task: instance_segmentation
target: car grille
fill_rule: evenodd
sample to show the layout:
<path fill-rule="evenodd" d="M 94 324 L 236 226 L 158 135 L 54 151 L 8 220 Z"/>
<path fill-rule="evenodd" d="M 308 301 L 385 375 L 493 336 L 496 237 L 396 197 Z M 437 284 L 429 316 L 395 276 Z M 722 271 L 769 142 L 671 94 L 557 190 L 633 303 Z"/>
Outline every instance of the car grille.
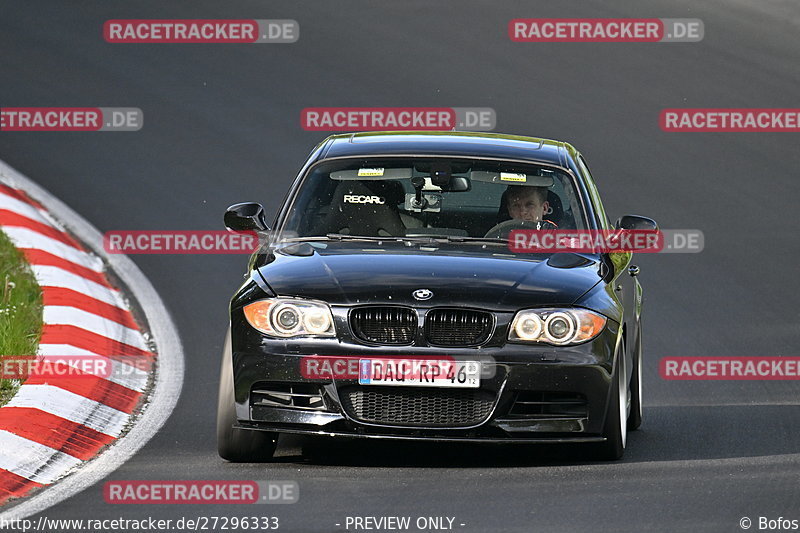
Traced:
<path fill-rule="evenodd" d="M 393 345 L 404 345 L 411 344 L 414 339 L 414 334 L 417 328 L 417 315 L 413 309 L 400 307 L 365 307 L 352 310 L 350 317 L 351 327 L 355 336 L 363 341 L 374 343 Z"/>
<path fill-rule="evenodd" d="M 433 309 L 426 315 L 425 326 L 425 335 L 429 343 L 442 346 L 466 346 L 482 344 L 489 338 L 492 329 L 493 319 L 491 313 L 462 309 Z"/>
<path fill-rule="evenodd" d="M 549 392 L 526 392 L 518 392 L 514 403 L 509 413 L 511 417 L 528 418 L 583 418 L 588 416 L 588 405 L 584 395 L 573 393 Z"/>
<path fill-rule="evenodd" d="M 373 389 L 360 387 L 345 387 L 338 392 L 344 409 L 351 418 L 363 422 L 386 425 L 432 427 L 457 427 L 474 426 L 484 421 L 491 413 L 495 398 L 494 393 L 478 389 L 432 389 L 393 387 L 377 387 Z"/>

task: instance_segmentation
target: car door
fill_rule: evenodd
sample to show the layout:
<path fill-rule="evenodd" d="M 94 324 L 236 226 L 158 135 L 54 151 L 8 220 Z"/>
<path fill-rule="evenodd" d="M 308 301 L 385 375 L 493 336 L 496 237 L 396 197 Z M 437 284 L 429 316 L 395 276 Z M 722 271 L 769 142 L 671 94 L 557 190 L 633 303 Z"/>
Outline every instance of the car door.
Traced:
<path fill-rule="evenodd" d="M 630 271 L 632 256 L 632 252 L 614 252 L 605 254 L 609 263 L 613 268 L 612 280 L 610 284 L 613 290 L 614 297 L 619 301 L 623 309 L 624 330 L 626 334 L 626 371 L 629 381 L 633 369 L 632 358 L 635 337 L 638 333 L 637 325 L 638 317 L 638 307 L 640 287 L 635 277 Z M 614 229 L 608 220 L 598 191 L 590 172 L 588 165 L 582 155 L 578 155 L 577 162 L 593 204 L 598 221 L 598 228 L 606 231 Z"/>

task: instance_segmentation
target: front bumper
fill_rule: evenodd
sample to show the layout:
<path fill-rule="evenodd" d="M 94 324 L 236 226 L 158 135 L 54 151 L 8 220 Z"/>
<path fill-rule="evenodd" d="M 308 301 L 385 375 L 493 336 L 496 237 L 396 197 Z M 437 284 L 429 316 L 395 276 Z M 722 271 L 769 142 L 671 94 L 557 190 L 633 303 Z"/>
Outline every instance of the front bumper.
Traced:
<path fill-rule="evenodd" d="M 605 330 L 591 342 L 571 347 L 538 346 L 515 344 L 477 349 L 452 349 L 408 346 L 398 347 L 372 347 L 335 339 L 267 339 L 245 325 L 233 330 L 233 364 L 238 427 L 245 429 L 332 436 L 449 441 L 555 442 L 594 442 L 604 440 L 602 434 L 611 388 L 611 379 L 618 334 L 616 323 L 609 321 Z M 480 390 L 491 396 L 493 402 L 487 416 L 465 424 L 454 424 L 446 427 L 377 422 L 360 420 L 343 401 L 343 392 L 360 388 L 378 391 L 382 386 L 359 385 L 351 376 L 338 376 L 316 379 L 301 370 L 305 359 L 317 356 L 341 358 L 442 357 L 482 361 L 482 376 Z M 264 387 L 264 383 L 317 387 L 325 407 L 314 409 L 260 405 L 253 402 L 252 390 Z M 584 403 L 577 412 L 519 412 L 520 398 L 537 398 L 536 394 L 546 398 L 582 398 Z M 433 389 L 406 387 L 421 395 Z"/>

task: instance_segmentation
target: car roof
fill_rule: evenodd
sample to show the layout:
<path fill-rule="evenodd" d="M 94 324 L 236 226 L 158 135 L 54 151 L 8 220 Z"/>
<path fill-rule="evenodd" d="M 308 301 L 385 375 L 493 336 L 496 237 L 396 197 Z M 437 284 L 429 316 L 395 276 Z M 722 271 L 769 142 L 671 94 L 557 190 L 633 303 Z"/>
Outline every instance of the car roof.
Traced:
<path fill-rule="evenodd" d="M 561 141 L 514 135 L 480 132 L 462 132 L 404 131 L 396 132 L 380 131 L 332 135 L 322 143 L 327 145 L 320 154 L 320 160 L 333 158 L 378 155 L 410 155 L 427 156 L 478 157 L 519 160 L 548 163 L 564 167 L 566 157 L 577 158 L 577 151 L 570 145 Z"/>

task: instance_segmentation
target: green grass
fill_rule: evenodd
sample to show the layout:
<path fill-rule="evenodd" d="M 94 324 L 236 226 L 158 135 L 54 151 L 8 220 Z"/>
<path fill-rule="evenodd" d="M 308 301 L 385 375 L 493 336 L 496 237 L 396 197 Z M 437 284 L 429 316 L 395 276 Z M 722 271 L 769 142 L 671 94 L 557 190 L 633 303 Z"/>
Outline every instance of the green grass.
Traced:
<path fill-rule="evenodd" d="M 11 356 L 31 356 L 36 354 L 42 327 L 42 297 L 41 290 L 26 260 L 4 233 L 0 230 L 0 355 L 4 358 Z M 4 404 L 13 396 L 20 384 L 20 380 L 0 379 L 0 405 Z"/>

